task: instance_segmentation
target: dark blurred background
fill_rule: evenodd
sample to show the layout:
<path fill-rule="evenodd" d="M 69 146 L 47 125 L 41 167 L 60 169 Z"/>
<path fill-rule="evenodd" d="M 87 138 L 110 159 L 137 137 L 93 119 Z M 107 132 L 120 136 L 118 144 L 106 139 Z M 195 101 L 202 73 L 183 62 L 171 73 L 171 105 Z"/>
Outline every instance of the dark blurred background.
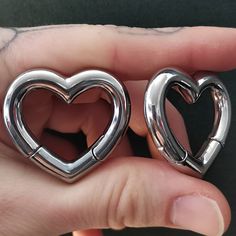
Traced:
<path fill-rule="evenodd" d="M 144 27 L 188 26 L 202 25 L 236 27 L 236 1 L 232 0 L 174 0 L 170 1 L 162 0 L 78 0 L 39 0 L 41 1 L 27 0 L 22 1 L 16 0 L 0 0 L 0 27 L 23 26 L 32 26 L 52 24 L 69 24 L 76 23 L 101 24 L 111 24 Z M 236 188 L 233 186 L 236 181 L 236 161 L 234 157 L 236 140 L 236 122 L 234 110 L 236 103 L 236 71 L 230 71 L 230 72 L 219 74 L 228 89 L 231 99 L 233 112 L 231 128 L 226 145 L 219 155 L 216 161 L 204 178 L 214 184 L 223 191 L 230 203 L 232 210 L 232 222 L 230 227 L 225 235 L 230 236 L 236 236 Z M 190 137 L 193 150 L 196 150 L 202 143 L 211 127 L 211 119 L 206 111 L 211 110 L 211 103 L 208 94 L 204 94 L 196 106 L 188 106 L 175 94 L 171 93 L 169 97 L 180 108 L 185 118 Z M 156 235 L 165 236 L 192 236 L 197 234 L 190 232 L 158 228 L 150 229 L 127 229 L 120 231 L 104 230 L 105 236 L 122 236 L 129 235 L 142 236 L 147 235 L 152 236 Z M 148 154 L 146 147 L 142 139 L 129 132 L 137 154 L 147 156 Z"/>

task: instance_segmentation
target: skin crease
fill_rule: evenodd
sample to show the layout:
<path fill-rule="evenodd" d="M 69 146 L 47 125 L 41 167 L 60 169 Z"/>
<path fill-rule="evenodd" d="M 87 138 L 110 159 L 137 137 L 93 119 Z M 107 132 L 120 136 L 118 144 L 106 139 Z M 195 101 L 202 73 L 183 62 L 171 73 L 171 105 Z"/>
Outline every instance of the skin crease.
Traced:
<path fill-rule="evenodd" d="M 146 29 L 110 26 L 69 25 L 69 26 L 49 26 L 30 29 L 0 29 L 0 72 L 1 76 L 0 101 L 2 105 L 6 90 L 17 75 L 27 70 L 38 68 L 47 68 L 67 76 L 92 67 L 102 69 L 110 72 L 125 83 L 131 97 L 132 109 L 130 128 L 138 135 L 146 137 L 153 159 L 136 158 L 126 136 L 112 154 L 111 158 L 79 181 L 71 185 L 66 184 L 47 174 L 24 159 L 15 149 L 4 127 L 2 118 L 0 122 L 0 176 L 3 183 L 0 188 L 0 228 L 0 235 L 58 235 L 67 232 L 75 231 L 74 235 L 101 235 L 100 231 L 95 228 L 112 228 L 162 226 L 179 228 L 170 222 L 170 207 L 173 201 L 180 196 L 195 194 L 202 195 L 214 200 L 218 205 L 224 220 L 225 231 L 230 223 L 230 209 L 224 196 L 215 186 L 200 179 L 191 177 L 177 171 L 162 159 L 156 150 L 148 133 L 143 116 L 143 96 L 147 81 L 155 72 L 164 67 L 175 66 L 191 73 L 199 70 L 221 71 L 235 68 L 236 64 L 235 42 L 236 30 L 232 29 L 201 27 L 166 30 Z M 25 119 L 39 139 L 66 156 L 72 156 L 77 150 L 75 146 L 70 146 L 66 140 L 56 138 L 44 131 L 46 127 L 63 133 L 83 131 L 86 136 L 88 145 L 92 144 L 101 133 L 107 123 L 110 116 L 110 106 L 100 91 L 91 97 L 91 93 L 84 96 L 81 102 L 67 106 L 61 101 L 44 91 L 38 91 L 27 96 L 24 105 L 24 113 Z M 182 118 L 178 112 L 168 101 L 166 107 L 171 128 L 175 134 L 184 145 L 188 147 L 187 135 Z M 79 229 L 85 229 L 85 231 L 75 232 Z M 61 145 L 54 145 L 57 141 Z"/>

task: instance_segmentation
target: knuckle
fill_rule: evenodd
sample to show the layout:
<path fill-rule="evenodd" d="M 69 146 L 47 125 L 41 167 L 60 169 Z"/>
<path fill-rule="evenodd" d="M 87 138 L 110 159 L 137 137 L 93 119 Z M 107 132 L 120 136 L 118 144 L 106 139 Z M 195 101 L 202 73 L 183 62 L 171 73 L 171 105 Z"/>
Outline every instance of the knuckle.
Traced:
<path fill-rule="evenodd" d="M 126 174 L 120 179 L 119 183 L 112 192 L 108 206 L 107 220 L 109 228 L 117 229 L 121 229 L 125 227 L 140 226 L 140 224 L 145 225 L 148 219 L 147 204 L 148 204 L 146 191 L 144 190 L 145 184 L 142 180 L 143 179 L 140 175 L 140 171 L 132 169 L 131 170 L 127 170 Z"/>

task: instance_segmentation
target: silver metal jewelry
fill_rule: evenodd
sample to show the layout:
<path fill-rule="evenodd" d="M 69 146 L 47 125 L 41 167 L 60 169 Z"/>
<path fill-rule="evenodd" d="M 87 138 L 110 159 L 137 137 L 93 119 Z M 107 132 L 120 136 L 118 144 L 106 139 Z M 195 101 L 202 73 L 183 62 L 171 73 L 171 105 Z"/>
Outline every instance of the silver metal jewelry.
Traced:
<path fill-rule="evenodd" d="M 130 116 L 130 103 L 128 94 L 124 86 L 118 80 L 108 73 L 96 70 L 91 70 L 85 71 L 68 78 L 64 78 L 56 73 L 44 70 L 36 70 L 27 72 L 17 77 L 8 89 L 3 106 L 3 114 L 6 127 L 12 139 L 17 147 L 27 158 L 35 163 L 40 167 L 50 173 L 68 182 L 73 182 L 86 173 L 93 167 L 102 162 L 112 151 L 119 142 L 126 131 Z M 32 134 L 22 118 L 22 101 L 29 91 L 36 89 L 46 89 L 51 91 L 57 95 L 69 104 L 78 96 L 84 92 L 95 87 L 99 87 L 105 90 L 110 97 L 113 105 L 113 115 L 110 124 L 106 130 L 90 148 L 81 156 L 73 162 L 68 163 L 63 161 L 56 155 L 46 148 L 40 145 L 36 139 Z"/>
<path fill-rule="evenodd" d="M 231 107 L 229 95 L 225 87 L 219 79 L 213 73 L 207 72 L 203 72 L 197 73 L 193 80 L 189 75 L 175 69 L 167 68 L 156 74 L 149 83 L 145 94 L 144 109 L 145 119 L 153 140 L 157 148 L 166 159 L 171 162 L 178 165 L 185 165 L 189 167 L 202 175 L 204 174 L 213 162 L 220 150 L 224 145 L 229 130 L 231 118 Z M 168 124 L 165 111 L 165 102 L 167 91 L 171 87 L 181 94 L 185 101 L 190 104 L 195 103 L 205 89 L 209 88 L 213 99 L 215 116 L 213 128 L 208 138 L 202 146 L 198 153 L 194 156 L 181 145 L 172 133 Z"/>

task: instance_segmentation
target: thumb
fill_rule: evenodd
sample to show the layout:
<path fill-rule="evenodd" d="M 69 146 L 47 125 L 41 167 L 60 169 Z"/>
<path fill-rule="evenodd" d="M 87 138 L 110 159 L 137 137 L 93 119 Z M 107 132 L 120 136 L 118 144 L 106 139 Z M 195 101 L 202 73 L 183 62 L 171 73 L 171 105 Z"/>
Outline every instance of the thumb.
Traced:
<path fill-rule="evenodd" d="M 211 184 L 199 179 L 182 174 L 171 167 L 168 163 L 155 159 L 119 157 L 108 160 L 89 174 L 71 186 L 43 173 L 37 168 L 18 158 L 15 151 L 1 145 L 1 152 L 7 154 L 7 158 L 0 158 L 1 164 L 0 176 L 3 184 L 1 188 L 0 203 L 0 235 L 58 235 L 77 230 L 103 228 L 121 229 L 125 227 L 168 227 L 185 229 L 212 236 L 222 235 L 229 225 L 230 219 L 230 210 L 226 200 L 219 190 Z"/>
<path fill-rule="evenodd" d="M 62 222 L 56 224 L 57 232 L 66 232 L 77 229 L 106 228 L 121 229 L 125 227 L 151 227 L 155 226 L 179 228 L 190 230 L 206 235 L 222 235 L 228 226 L 230 219 L 230 212 L 228 204 L 222 194 L 212 185 L 202 180 L 187 176 L 176 171 L 162 161 L 137 158 L 119 158 L 108 161 L 98 168 L 75 185 L 68 187 L 66 191 L 64 189 L 59 199 L 57 212 L 64 216 Z"/>

